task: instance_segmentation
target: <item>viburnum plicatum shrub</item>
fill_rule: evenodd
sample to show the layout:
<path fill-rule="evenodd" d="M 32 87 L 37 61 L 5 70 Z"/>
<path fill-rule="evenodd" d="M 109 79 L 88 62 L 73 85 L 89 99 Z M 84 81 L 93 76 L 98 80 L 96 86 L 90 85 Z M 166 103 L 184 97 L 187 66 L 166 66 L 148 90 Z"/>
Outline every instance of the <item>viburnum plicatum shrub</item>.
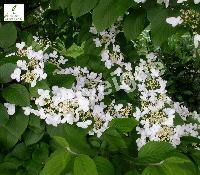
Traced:
<path fill-rule="evenodd" d="M 0 174 L 5 175 L 125 175 L 200 175 L 200 55 L 200 1 L 196 0 L 53 0 L 36 0 L 28 2 L 24 0 L 19 3 L 25 3 L 25 22 L 4 22 L 2 15 L 0 26 L 0 81 L 1 85 L 0 94 Z M 3 3 L 13 3 L 12 1 L 1 2 L 0 11 L 3 15 Z"/>

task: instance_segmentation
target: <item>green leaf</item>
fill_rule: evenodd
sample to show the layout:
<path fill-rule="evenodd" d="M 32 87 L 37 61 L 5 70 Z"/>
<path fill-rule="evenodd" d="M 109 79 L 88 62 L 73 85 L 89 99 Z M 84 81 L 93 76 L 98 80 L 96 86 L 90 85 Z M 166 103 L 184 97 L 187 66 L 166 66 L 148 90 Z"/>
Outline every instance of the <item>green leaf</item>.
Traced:
<path fill-rule="evenodd" d="M 24 143 L 20 143 L 16 145 L 10 154 L 15 157 L 21 160 L 25 160 L 29 158 L 29 154 L 27 150 L 27 148 Z"/>
<path fill-rule="evenodd" d="M 41 175 L 59 175 L 63 174 L 66 168 L 68 163 L 69 163 L 71 159 L 71 155 L 67 152 L 63 150 L 58 150 L 54 152 L 50 157 L 44 167 L 40 174 Z"/>
<path fill-rule="evenodd" d="M 30 104 L 30 98 L 29 93 L 25 86 L 18 84 L 13 84 L 8 87 L 4 89 L 2 94 L 5 100 L 9 102 L 10 103 L 21 106 L 29 106 Z"/>
<path fill-rule="evenodd" d="M 99 175 L 113 175 L 115 174 L 114 169 L 114 168 L 111 162 L 103 157 L 99 156 L 97 158 L 96 156 L 94 160 L 97 168 L 98 174 Z"/>
<path fill-rule="evenodd" d="M 42 143 L 36 145 L 34 150 L 32 154 L 32 159 L 37 162 L 41 164 L 44 164 L 44 162 L 46 162 L 48 158 L 49 154 L 49 145 L 45 143 L 42 142 Z M 45 165 L 41 166 L 43 167 Z"/>
<path fill-rule="evenodd" d="M 0 175 L 11 175 L 15 174 L 16 170 L 17 170 L 17 166 L 13 163 L 8 162 L 4 162 L 0 164 Z"/>
<path fill-rule="evenodd" d="M 53 136 L 53 140 L 54 139 L 57 144 L 58 142 L 58 146 L 59 144 L 62 148 L 66 148 L 70 146 L 69 145 L 65 138 L 57 136 Z"/>
<path fill-rule="evenodd" d="M 110 123 L 110 127 L 112 127 L 116 129 L 121 132 L 128 132 L 132 131 L 132 130 L 138 123 L 138 121 L 133 118 L 115 118 L 117 119 L 113 119 Z"/>
<path fill-rule="evenodd" d="M 60 8 L 63 9 L 64 9 L 70 6 L 72 0 L 51 0 L 50 4 L 51 8 L 55 10 Z"/>
<path fill-rule="evenodd" d="M 80 46 L 78 46 L 75 44 L 74 44 L 64 52 L 65 57 L 66 56 L 69 56 L 75 58 L 76 58 L 84 53 L 84 48 L 83 50 L 84 45 Z"/>
<path fill-rule="evenodd" d="M 167 18 L 171 16 L 173 16 L 174 15 L 170 13 L 172 12 L 167 9 L 159 8 L 153 8 L 148 11 L 147 10 L 147 15 L 149 20 L 151 24 L 151 29 L 152 39 L 154 43 L 156 46 L 160 46 L 163 42 L 167 41 L 169 37 L 170 37 L 175 33 L 176 29 L 177 28 L 173 28 L 171 25 L 167 24 L 166 19 Z"/>
<path fill-rule="evenodd" d="M 71 9 L 73 17 L 76 18 L 81 16 L 89 12 L 94 8 L 98 1 L 99 0 L 73 0 L 71 5 Z"/>
<path fill-rule="evenodd" d="M 156 142 L 152 141 L 150 142 L 149 142 L 140 149 L 138 154 L 139 162 L 146 162 L 150 163 L 161 162 L 159 161 L 163 160 L 168 157 L 173 153 L 175 149 L 174 148 L 170 143 L 166 142 Z"/>
<path fill-rule="evenodd" d="M 98 174 L 95 163 L 94 163 L 93 159 L 92 159 L 87 155 L 80 155 L 76 157 L 74 163 L 74 175 L 98 175 Z"/>
<path fill-rule="evenodd" d="M 128 40 L 132 40 L 136 39 L 139 34 L 143 31 L 146 26 L 146 12 L 143 8 L 141 12 L 141 10 L 139 11 L 135 11 L 131 14 L 130 14 L 125 18 L 123 27 L 124 33 L 126 37 Z"/>
<path fill-rule="evenodd" d="M 0 66 L 0 83 L 7 83 L 11 81 L 12 80 L 11 78 L 11 74 L 13 73 L 16 66 L 17 65 L 10 63 L 6 63 L 8 64 L 4 64 Z"/>
<path fill-rule="evenodd" d="M 93 14 L 93 22 L 95 26 L 99 32 L 105 30 L 105 29 L 110 27 L 117 19 L 119 16 L 123 16 L 123 15 L 132 4 L 134 2 L 131 0 L 100 0 L 100 1 L 96 8 L 94 9 Z"/>
<path fill-rule="evenodd" d="M 110 151 L 117 151 L 121 149 L 126 149 L 127 147 L 127 146 L 124 140 L 117 130 L 111 128 L 107 129 L 104 133 L 103 132 L 102 139 L 106 141 L 108 145 Z"/>
<path fill-rule="evenodd" d="M 50 84 L 52 86 L 56 86 L 68 88 L 71 88 L 73 84 L 75 81 L 75 77 L 72 75 L 57 75 L 59 74 L 51 76 L 48 78 L 49 85 Z"/>
<path fill-rule="evenodd" d="M 188 159 L 176 157 L 170 157 L 164 161 L 154 166 L 149 166 L 143 171 L 142 175 L 193 175 L 197 174 L 193 163 Z"/>
<path fill-rule="evenodd" d="M 23 138 L 26 145 L 31 145 L 36 143 L 43 137 L 44 133 L 45 126 L 40 119 L 40 118 L 31 115 L 29 120 L 29 124 L 27 129 L 25 133 L 23 134 Z"/>
<path fill-rule="evenodd" d="M 188 159 L 181 158 L 177 157 L 171 157 L 167 159 L 166 159 L 162 165 L 161 166 L 164 171 L 166 175 L 175 175 L 179 174 L 184 175 L 195 175 L 196 173 L 196 171 L 193 163 Z"/>
<path fill-rule="evenodd" d="M 5 105 L 0 104 L 0 126 L 5 126 L 5 125 L 9 119 L 9 116 L 5 107 L 3 106 Z"/>
<path fill-rule="evenodd" d="M 15 42 L 17 38 L 17 31 L 15 25 L 13 23 L 10 23 L 6 24 L 1 27 L 0 28 L 0 47 L 4 48 L 12 46 Z"/>
<path fill-rule="evenodd" d="M 44 134 L 44 132 L 38 133 L 36 133 L 30 130 L 27 130 L 24 134 L 23 136 L 25 144 L 28 146 L 29 145 L 31 145 L 36 143 L 40 140 L 41 140 Z"/>
<path fill-rule="evenodd" d="M 64 125 L 65 133 L 65 137 L 67 141 L 69 144 L 70 149 L 75 152 L 78 153 L 86 154 L 90 155 L 94 155 L 95 153 L 95 152 L 90 146 L 87 141 L 86 134 L 87 136 L 87 130 L 81 129 L 83 128 L 78 128 L 77 126 L 73 126 L 66 124 Z"/>
<path fill-rule="evenodd" d="M 146 168 L 145 169 L 142 174 L 143 175 L 166 175 L 162 169 L 163 168 L 153 166 L 149 166 Z"/>
<path fill-rule="evenodd" d="M 8 149 L 14 146 L 18 141 L 21 137 L 27 127 L 29 118 L 28 117 L 24 115 L 22 111 L 20 111 L 13 115 L 6 124 L 5 126 L 1 126 L 0 129 L 0 143 L 2 144 Z"/>
<path fill-rule="evenodd" d="M 87 141 L 87 130 L 80 128 L 79 128 L 76 126 L 71 125 L 67 124 L 63 124 L 56 127 L 51 126 L 47 126 L 47 130 L 48 134 L 52 137 L 57 136 L 64 138 L 65 138 L 69 145 L 70 150 L 76 153 L 85 154 L 91 155 L 92 157 L 95 153 L 95 150 L 91 148 L 91 147 Z"/>

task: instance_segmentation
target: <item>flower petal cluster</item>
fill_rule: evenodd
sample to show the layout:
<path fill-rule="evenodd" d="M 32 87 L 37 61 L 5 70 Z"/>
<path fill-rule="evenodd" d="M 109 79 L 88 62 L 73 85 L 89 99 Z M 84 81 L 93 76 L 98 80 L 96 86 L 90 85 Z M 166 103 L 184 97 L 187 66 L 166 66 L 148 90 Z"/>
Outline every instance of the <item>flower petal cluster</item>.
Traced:
<path fill-rule="evenodd" d="M 62 123 L 75 124 L 79 127 L 84 128 L 88 128 L 90 125 L 92 129 L 88 133 L 92 135 L 96 134 L 99 138 L 105 130 L 109 127 L 109 122 L 114 118 L 122 118 L 127 117 L 131 114 L 132 108 L 131 104 L 127 104 L 127 106 L 123 106 L 122 104 L 115 104 L 115 101 L 108 105 L 105 105 L 103 101 L 104 99 L 104 85 L 102 79 L 102 75 L 97 73 L 91 72 L 86 68 L 76 67 L 69 67 L 69 68 L 57 70 L 56 74 L 71 75 L 75 76 L 76 80 L 72 88 L 68 89 L 64 87 L 53 86 L 51 90 L 47 90 L 41 89 L 38 90 L 39 97 L 34 99 L 35 104 L 38 108 L 30 107 L 23 107 L 25 115 L 29 115 L 32 113 L 41 118 L 45 120 L 47 124 L 52 124 L 50 125 L 56 126 Z"/>
<path fill-rule="evenodd" d="M 133 115 L 140 123 L 136 129 L 138 133 L 141 137 L 137 139 L 137 144 L 139 149 L 149 141 L 167 141 L 171 143 L 175 146 L 180 145 L 180 138 L 183 136 L 188 136 L 199 137 L 198 128 L 199 130 L 199 125 L 190 123 L 186 123 L 188 118 L 200 118 L 200 115 L 195 112 L 190 113 L 188 109 L 184 106 L 174 102 L 167 96 L 166 92 L 166 81 L 162 79 L 162 71 L 163 67 L 161 63 L 156 61 L 157 57 L 154 53 L 147 54 L 147 60 L 141 59 L 139 65 L 135 69 L 134 75 L 137 82 L 137 86 L 140 93 L 141 108 L 136 107 L 136 111 Z M 180 116 L 185 123 L 186 124 L 180 125 L 176 125 L 174 122 L 177 116 Z"/>
<path fill-rule="evenodd" d="M 61 64 L 65 64 L 66 61 L 63 56 L 58 56 L 56 51 L 54 51 L 51 53 L 45 53 L 46 49 L 37 51 L 30 46 L 31 47 L 26 47 L 25 43 L 23 42 L 21 43 L 16 43 L 16 46 L 18 49 L 16 53 L 13 53 L 16 55 L 21 57 L 23 58 L 17 61 L 17 66 L 13 73 L 11 74 L 11 78 L 17 81 L 18 82 L 22 82 L 20 81 L 30 84 L 32 88 L 33 87 L 38 83 L 36 82 L 43 80 L 47 78 L 47 74 L 44 71 L 44 66 L 45 62 L 50 62 L 55 64 L 58 66 Z"/>

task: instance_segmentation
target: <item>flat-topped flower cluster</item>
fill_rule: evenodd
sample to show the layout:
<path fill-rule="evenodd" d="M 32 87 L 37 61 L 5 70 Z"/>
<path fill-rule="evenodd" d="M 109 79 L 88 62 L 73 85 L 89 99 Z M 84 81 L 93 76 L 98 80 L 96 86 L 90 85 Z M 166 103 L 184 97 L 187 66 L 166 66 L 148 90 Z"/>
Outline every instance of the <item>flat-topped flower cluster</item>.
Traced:
<path fill-rule="evenodd" d="M 133 116 L 135 116 L 140 123 L 136 129 L 141 136 L 137 141 L 138 148 L 140 148 L 144 145 L 149 141 L 167 141 L 171 143 L 175 146 L 179 145 L 181 137 L 186 136 L 191 136 L 199 138 L 199 127 L 200 115 L 195 112 L 191 113 L 189 111 L 186 107 L 177 102 L 173 102 L 167 95 L 166 85 L 166 81 L 162 79 L 163 68 L 162 64 L 156 61 L 156 55 L 152 53 L 147 55 L 147 60 L 140 60 L 139 66 L 136 67 L 134 75 L 137 82 L 137 86 L 140 93 L 141 105 L 140 107 L 136 107 L 136 111 Z M 190 118 L 197 119 L 197 123 L 195 124 L 189 123 L 186 121 Z M 176 124 L 177 117 L 180 117 L 185 124 Z"/>
<path fill-rule="evenodd" d="M 99 138 L 105 130 L 109 127 L 109 122 L 114 118 L 120 118 L 129 117 L 132 112 L 132 105 L 130 104 L 125 105 L 117 103 L 116 104 L 114 99 L 109 105 L 104 104 L 104 83 L 102 79 L 102 74 L 98 74 L 94 72 L 89 71 L 86 67 L 82 68 L 79 66 L 75 67 L 61 68 L 61 66 L 68 62 L 66 61 L 63 56 L 59 56 L 55 50 L 51 53 L 45 53 L 45 50 L 34 51 L 31 47 L 25 47 L 25 43 L 16 43 L 18 51 L 14 54 L 23 57 L 28 57 L 28 60 L 18 60 L 16 68 L 10 77 L 18 82 L 29 83 L 31 87 L 35 87 L 38 82 L 47 78 L 48 75 L 45 73 L 44 68 L 45 63 L 48 62 L 55 64 L 57 68 L 53 74 L 67 75 L 71 75 L 75 77 L 75 81 L 71 88 L 52 86 L 51 90 L 43 89 L 38 89 L 38 93 L 39 97 L 32 97 L 33 104 L 31 106 L 23 107 L 24 113 L 26 115 L 33 114 L 45 120 L 47 124 L 57 126 L 62 123 L 75 124 L 79 127 L 84 128 L 92 127 L 88 134 L 96 134 Z M 13 115 L 13 104 L 6 103 L 4 107 L 7 107 L 10 114 Z"/>

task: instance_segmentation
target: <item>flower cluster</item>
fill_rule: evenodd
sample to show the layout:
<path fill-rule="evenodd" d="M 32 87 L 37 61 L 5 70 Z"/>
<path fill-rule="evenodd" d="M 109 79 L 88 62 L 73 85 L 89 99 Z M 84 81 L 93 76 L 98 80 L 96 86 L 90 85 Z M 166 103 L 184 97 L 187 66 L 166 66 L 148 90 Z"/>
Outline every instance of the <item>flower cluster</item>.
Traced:
<path fill-rule="evenodd" d="M 131 63 L 127 62 L 129 63 L 124 62 L 124 57 L 121 51 L 120 47 L 116 42 L 116 37 L 117 35 L 120 31 L 120 22 L 123 18 L 119 17 L 117 23 L 111 26 L 111 28 L 101 32 L 98 34 L 96 29 L 94 26 L 90 28 L 90 32 L 96 37 L 92 40 L 95 42 L 96 47 L 102 47 L 101 56 L 101 61 L 105 62 L 105 67 L 109 69 L 110 69 L 115 66 L 116 67 L 118 67 L 113 71 L 113 75 L 120 77 L 120 83 L 119 89 L 122 89 L 126 91 L 130 91 L 133 87 L 133 83 L 134 79 L 132 72 L 132 67 Z"/>
<path fill-rule="evenodd" d="M 58 56 L 56 51 L 54 51 L 51 53 L 45 53 L 45 52 L 47 48 L 46 48 L 43 50 L 36 51 L 31 47 L 33 46 L 27 47 L 25 47 L 25 43 L 23 42 L 21 43 L 16 43 L 16 47 L 18 48 L 17 52 L 13 54 L 22 57 L 22 59 L 17 61 L 17 66 L 13 73 L 11 74 L 11 78 L 16 80 L 18 82 L 22 82 L 20 81 L 30 84 L 32 88 L 33 87 L 37 84 L 37 82 L 42 80 L 45 79 L 46 79 L 47 75 L 44 71 L 44 66 L 45 62 L 50 62 L 55 64 L 58 66 L 61 64 L 65 64 L 66 61 L 63 56 Z"/>
<path fill-rule="evenodd" d="M 56 126 L 61 123 L 66 123 L 71 124 L 75 123 L 78 127 L 85 128 L 92 126 L 88 134 L 96 134 L 99 138 L 105 130 L 109 127 L 109 122 L 114 118 L 122 118 L 127 117 L 131 114 L 132 108 L 130 104 L 127 104 L 127 106 L 123 106 L 122 104 L 115 104 L 114 100 L 110 105 L 105 105 L 103 101 L 104 97 L 104 85 L 102 79 L 102 75 L 97 73 L 91 72 L 86 68 L 76 67 L 71 67 L 64 69 L 59 69 L 55 72 L 58 74 L 73 75 L 77 79 L 71 89 L 68 89 L 63 87 L 53 86 L 51 92 L 50 90 L 38 89 L 39 98 L 34 99 L 35 104 L 38 108 L 30 107 L 25 107 L 23 108 L 26 115 L 34 114 L 42 119 L 45 119 L 46 123 Z"/>
<path fill-rule="evenodd" d="M 166 92 L 166 81 L 162 79 L 161 75 L 163 74 L 162 70 L 163 68 L 162 64 L 156 61 L 156 55 L 152 53 L 147 55 L 147 61 L 141 59 L 139 65 L 135 69 L 134 75 L 137 82 L 137 86 L 140 93 L 141 107 L 137 107 L 135 113 L 133 114 L 138 121 L 140 121 L 140 125 L 136 129 L 141 136 L 137 141 L 138 148 L 140 148 L 149 141 L 167 141 L 171 143 L 175 146 L 180 145 L 180 138 L 183 136 L 189 136 L 198 137 L 198 133 L 197 131 L 199 127 L 197 124 L 191 124 L 175 125 L 175 120 L 177 116 L 181 117 L 183 121 L 187 121 L 188 117 L 192 117 L 196 119 L 200 117 L 200 115 L 195 112 L 191 114 L 186 107 L 180 105 L 180 103 L 175 103 L 167 96 Z"/>
<path fill-rule="evenodd" d="M 121 17 L 120 17 L 117 22 L 117 23 L 111 26 L 112 27 L 104 31 L 98 33 L 95 27 L 94 26 L 90 27 L 90 33 L 94 34 L 95 38 L 93 40 L 95 43 L 96 47 L 103 47 L 103 49 L 101 55 L 102 58 L 101 61 L 105 62 L 105 67 L 109 69 L 116 64 L 116 65 L 121 66 L 123 65 L 123 62 L 124 58 L 121 52 L 120 47 L 119 45 L 115 44 L 116 40 L 116 36 L 120 31 L 120 21 L 122 20 Z"/>

